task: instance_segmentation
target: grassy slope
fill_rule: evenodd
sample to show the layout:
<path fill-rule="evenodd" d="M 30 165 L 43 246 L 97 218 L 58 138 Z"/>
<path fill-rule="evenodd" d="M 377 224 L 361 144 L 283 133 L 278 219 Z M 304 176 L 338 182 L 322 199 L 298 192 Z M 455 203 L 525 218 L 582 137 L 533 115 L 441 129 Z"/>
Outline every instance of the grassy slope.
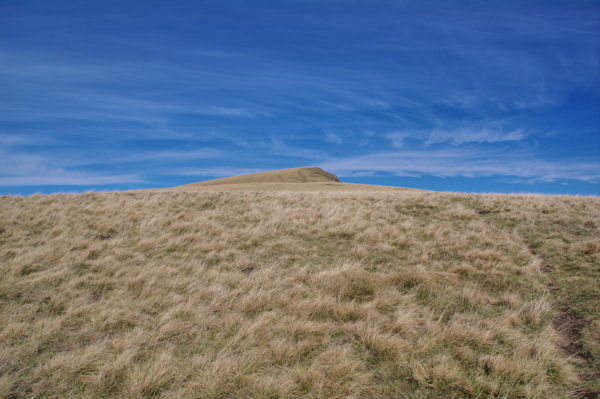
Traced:
<path fill-rule="evenodd" d="M 556 314 L 553 320 L 554 327 L 562 333 L 564 339 L 560 344 L 563 350 L 573 357 L 583 381 L 578 388 L 579 396 L 592 397 L 600 396 L 600 262 L 599 219 L 597 209 L 593 205 L 598 199 L 573 201 L 571 197 L 556 197 L 538 196 L 536 201 L 527 201 L 526 197 L 518 196 L 512 198 L 513 209 L 507 208 L 501 200 L 487 198 L 487 206 L 478 205 L 479 197 L 472 200 L 474 205 L 486 210 L 484 214 L 495 226 L 516 232 L 533 253 L 542 261 L 543 280 L 553 299 Z"/>
<path fill-rule="evenodd" d="M 303 167 L 299 168 L 286 169 L 235 176 L 217 179 L 187 185 L 182 187 L 189 188 L 203 186 L 207 186 L 231 184 L 237 184 L 276 183 L 315 183 L 317 182 L 340 183 L 339 179 L 334 175 L 318 167 Z"/>
<path fill-rule="evenodd" d="M 185 191 L 207 191 L 214 190 L 222 192 L 225 191 L 285 191 L 304 192 L 308 191 L 327 192 L 372 191 L 424 191 L 416 189 L 401 188 L 397 187 L 335 182 L 328 181 L 326 182 L 316 181 L 318 182 L 307 182 L 303 183 L 287 182 L 282 183 L 272 182 L 219 184 L 215 185 L 209 184 L 203 185 L 200 183 L 181 186 L 165 189 L 151 189 L 151 191 L 159 190 L 164 191 L 182 190 Z"/>
<path fill-rule="evenodd" d="M 442 397 L 558 397 L 597 389 L 593 376 L 598 370 L 599 280 L 597 240 L 600 200 L 595 198 L 439 194 L 413 191 L 270 191 L 246 189 L 236 196 L 224 187 L 206 189 L 0 198 L 0 396 L 151 397 Z M 565 312 L 582 321 L 575 347 L 565 341 L 562 320 Z"/>

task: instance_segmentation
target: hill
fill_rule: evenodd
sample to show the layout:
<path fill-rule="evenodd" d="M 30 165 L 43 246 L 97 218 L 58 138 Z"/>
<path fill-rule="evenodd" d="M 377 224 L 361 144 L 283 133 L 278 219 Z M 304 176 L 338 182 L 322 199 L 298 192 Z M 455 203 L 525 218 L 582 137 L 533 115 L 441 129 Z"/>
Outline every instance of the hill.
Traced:
<path fill-rule="evenodd" d="M 540 398 L 591 397 L 598 389 L 600 362 L 599 255 L 600 199 L 562 196 L 452 194 L 403 190 L 337 190 L 338 182 L 312 182 L 312 191 L 275 190 L 277 183 L 244 183 L 243 196 L 230 191 L 231 184 L 164 190 L 0 198 L 0 397 L 20 397 L 359 398 L 518 397 Z"/>
<path fill-rule="evenodd" d="M 293 191 L 297 192 L 314 191 L 324 191 L 328 192 L 337 191 L 421 191 L 421 190 L 397 187 L 347 183 L 342 182 L 333 174 L 317 167 L 304 167 L 263 172 L 204 181 L 160 190 L 165 191 L 177 190 L 194 191 L 244 191 L 248 190 L 275 191 Z"/>
<path fill-rule="evenodd" d="M 223 178 L 200 182 L 182 187 L 213 185 L 236 184 L 271 183 L 312 183 L 335 182 L 339 183 L 341 181 L 333 174 L 325 171 L 318 167 L 302 167 L 300 168 L 295 168 L 256 173 Z"/>

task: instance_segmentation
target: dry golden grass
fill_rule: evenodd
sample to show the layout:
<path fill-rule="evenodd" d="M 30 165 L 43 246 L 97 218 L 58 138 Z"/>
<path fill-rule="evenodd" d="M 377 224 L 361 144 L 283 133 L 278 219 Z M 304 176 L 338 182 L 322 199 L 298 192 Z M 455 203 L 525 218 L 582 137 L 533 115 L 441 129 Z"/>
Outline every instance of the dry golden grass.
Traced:
<path fill-rule="evenodd" d="M 318 167 L 301 167 L 296 168 L 277 170 L 265 172 L 254 173 L 211 180 L 190 184 L 182 187 L 189 188 L 203 186 L 207 186 L 237 184 L 275 183 L 310 183 L 318 182 L 341 183 L 338 177 Z"/>
<path fill-rule="evenodd" d="M 219 186 L 201 190 L 173 190 L 0 198 L 0 397 L 121 397 L 260 398 L 501 397 L 562 398 L 582 387 L 593 387 L 581 370 L 593 371 L 594 363 L 586 364 L 563 349 L 565 336 L 552 321 L 562 312 L 563 298 L 548 287 L 549 276 L 560 271 L 561 260 L 556 260 L 553 272 L 541 272 L 554 250 L 586 269 L 569 275 L 590 278 L 587 297 L 578 302 L 591 322 L 580 336 L 591 345 L 598 333 L 599 313 L 593 301 L 598 280 L 598 227 L 600 200 L 596 198 L 443 194 L 413 191 L 327 191 L 273 191 L 246 187 L 235 191 Z M 571 232 L 558 246 L 563 228 Z"/>

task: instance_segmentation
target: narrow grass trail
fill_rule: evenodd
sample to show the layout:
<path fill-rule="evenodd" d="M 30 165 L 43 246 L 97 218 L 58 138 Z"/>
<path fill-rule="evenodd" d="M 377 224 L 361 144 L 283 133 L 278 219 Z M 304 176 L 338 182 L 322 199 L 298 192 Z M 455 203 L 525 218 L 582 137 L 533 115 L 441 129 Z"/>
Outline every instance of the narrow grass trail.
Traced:
<path fill-rule="evenodd" d="M 487 198 L 487 203 L 483 203 L 479 198 L 470 201 L 472 206 L 488 219 L 494 226 L 518 233 L 533 255 L 537 256 L 542 264 L 543 280 L 552 297 L 556 316 L 552 320 L 553 325 L 563 338 L 559 345 L 575 365 L 581 380 L 575 392 L 577 397 L 592 398 L 600 397 L 600 239 L 600 219 L 592 201 L 579 200 L 575 201 L 570 197 L 555 197 L 537 196 L 537 201 L 528 200 L 523 196 L 513 196 L 510 201 L 522 210 L 519 215 L 504 207 L 504 201 L 497 199 Z"/>

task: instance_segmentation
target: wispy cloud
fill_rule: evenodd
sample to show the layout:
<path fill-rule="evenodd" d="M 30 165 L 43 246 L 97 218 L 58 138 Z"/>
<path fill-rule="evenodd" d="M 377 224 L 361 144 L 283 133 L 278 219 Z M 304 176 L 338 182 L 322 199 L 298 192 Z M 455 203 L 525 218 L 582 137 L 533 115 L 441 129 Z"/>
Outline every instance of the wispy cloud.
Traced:
<path fill-rule="evenodd" d="M 0 175 L 0 186 L 5 187 L 28 186 L 92 186 L 109 185 L 129 183 L 142 183 L 145 181 L 137 175 L 98 175 L 86 173 L 75 173 L 62 170 L 54 170 L 50 171 L 45 171 L 39 174 L 33 175 L 21 175 L 4 177 Z"/>
<path fill-rule="evenodd" d="M 333 159 L 321 164 L 321 166 L 341 176 L 363 176 L 367 174 L 381 173 L 398 176 L 420 176 L 457 177 L 508 176 L 528 179 L 532 181 L 550 182 L 562 179 L 573 179 L 591 183 L 600 181 L 600 162 L 593 160 L 563 160 L 551 161 L 537 158 L 521 151 L 508 154 L 500 152 L 480 151 L 454 150 L 418 151 L 411 151 L 384 153 L 377 153 L 353 157 Z"/>
<path fill-rule="evenodd" d="M 465 126 L 457 128 L 435 128 L 429 131 L 422 131 L 424 130 L 410 132 L 406 131 L 396 131 L 385 135 L 385 138 L 391 140 L 393 148 L 405 148 L 405 139 L 411 139 L 419 145 L 426 146 L 442 143 L 449 143 L 453 145 L 458 145 L 472 143 L 493 143 L 521 141 L 528 136 L 522 129 L 509 129 L 499 126 L 502 124 L 497 121 L 486 121 L 485 123 L 479 122 L 468 124 Z"/>
<path fill-rule="evenodd" d="M 46 158 L 40 155 L 20 154 L 5 152 L 3 149 L 0 153 L 0 186 L 6 187 L 15 186 L 53 186 L 60 185 L 89 186 L 115 184 L 130 183 L 141 183 L 145 180 L 138 174 L 127 173 L 123 174 L 108 173 L 96 172 L 97 173 L 70 170 L 63 165 L 64 160 Z"/>
<path fill-rule="evenodd" d="M 0 133 L 0 147 L 10 146 L 22 144 L 31 144 L 35 142 L 32 138 L 20 135 L 16 135 L 4 134 Z"/>
<path fill-rule="evenodd" d="M 114 162 L 134 162 L 160 160 L 196 160 L 213 159 L 225 156 L 227 153 L 223 150 L 212 148 L 203 148 L 199 149 L 186 150 L 146 151 L 140 151 L 134 154 L 129 154 L 131 153 L 117 155 L 111 159 Z"/>
<path fill-rule="evenodd" d="M 341 144 L 343 142 L 342 138 L 338 135 L 331 131 L 326 131 L 325 134 L 326 136 L 326 140 L 331 143 L 337 144 Z"/>
<path fill-rule="evenodd" d="M 436 129 L 432 130 L 425 144 L 428 145 L 439 143 L 449 142 L 455 145 L 466 143 L 494 143 L 508 141 L 519 141 L 523 139 L 527 136 L 523 131 L 519 129 L 506 131 L 499 130 L 491 128 L 482 127 L 480 128 L 463 128 L 451 130 Z"/>
<path fill-rule="evenodd" d="M 213 177 L 226 177 L 254 173 L 267 171 L 269 169 L 255 168 L 241 168 L 219 167 L 210 167 L 206 168 L 190 168 L 188 169 L 184 168 L 171 171 L 171 174 L 174 174 L 184 176 Z"/>
<path fill-rule="evenodd" d="M 392 146 L 395 148 L 399 148 L 403 147 L 404 141 L 407 138 L 411 136 L 411 134 L 407 132 L 392 132 L 394 133 L 390 133 L 385 136 L 386 138 L 392 141 Z"/>

